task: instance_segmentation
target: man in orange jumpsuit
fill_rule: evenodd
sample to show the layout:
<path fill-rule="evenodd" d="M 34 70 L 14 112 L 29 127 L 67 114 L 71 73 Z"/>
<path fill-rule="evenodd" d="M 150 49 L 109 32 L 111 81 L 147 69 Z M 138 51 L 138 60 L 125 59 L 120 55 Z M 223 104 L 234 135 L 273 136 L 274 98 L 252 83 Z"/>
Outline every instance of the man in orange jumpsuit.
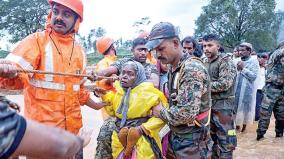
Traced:
<path fill-rule="evenodd" d="M 104 58 L 97 63 L 95 67 L 95 71 L 97 72 L 98 71 L 103 70 L 107 68 L 116 61 L 117 57 L 116 54 L 116 50 L 114 46 L 113 47 L 114 40 L 108 37 L 100 37 L 96 42 L 96 47 L 98 52 L 104 56 Z M 106 90 L 114 90 L 113 84 L 114 83 L 107 80 L 99 80 L 101 81 L 96 81 L 96 84 L 97 86 Z M 106 120 L 109 116 L 106 112 L 104 108 L 101 109 L 103 119 Z"/>
<path fill-rule="evenodd" d="M 82 117 L 80 109 L 80 105 L 87 105 L 92 108 L 97 109 L 103 107 L 104 103 L 95 103 L 89 96 L 89 92 L 82 86 L 85 80 L 81 77 L 62 76 L 43 74 L 28 74 L 16 73 L 16 68 L 21 69 L 36 70 L 54 72 L 73 73 L 80 73 L 82 74 L 86 72 L 86 59 L 84 51 L 75 41 L 75 35 L 79 29 L 79 25 L 83 20 L 83 5 L 81 0 L 48 0 L 51 6 L 51 10 L 48 16 L 45 31 L 35 33 L 30 35 L 21 41 L 15 49 L 7 56 L 5 60 L 0 62 L 0 88 L 11 89 L 24 89 L 25 112 L 24 113 L 27 118 L 46 124 L 62 128 L 72 133 L 77 134 L 82 126 Z"/>

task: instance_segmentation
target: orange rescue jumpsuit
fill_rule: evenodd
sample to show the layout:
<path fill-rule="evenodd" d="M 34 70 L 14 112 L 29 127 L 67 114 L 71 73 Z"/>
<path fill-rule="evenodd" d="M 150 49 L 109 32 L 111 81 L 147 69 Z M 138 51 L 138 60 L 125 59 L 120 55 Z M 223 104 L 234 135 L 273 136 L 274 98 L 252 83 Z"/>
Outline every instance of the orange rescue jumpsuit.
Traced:
<path fill-rule="evenodd" d="M 84 105 L 89 99 L 89 93 L 83 86 L 84 79 L 82 77 L 60 76 L 54 75 L 32 74 L 19 74 L 16 78 L 10 79 L 4 78 L 0 78 L 0 87 L 8 89 L 24 89 L 24 96 L 25 108 L 24 113 L 27 118 L 46 124 L 62 128 L 76 134 L 82 126 L 82 119 L 80 105 Z M 49 14 L 47 23 L 46 30 L 41 32 L 35 33 L 30 35 L 21 41 L 14 51 L 7 56 L 6 59 L 17 64 L 18 67 L 23 69 L 70 73 L 86 73 L 86 59 L 84 51 L 75 41 L 73 46 L 74 38 L 74 33 L 63 35 L 55 33 L 50 26 L 50 16 Z M 75 25 L 75 32 L 77 32 L 79 27 L 79 18 L 78 18 Z"/>

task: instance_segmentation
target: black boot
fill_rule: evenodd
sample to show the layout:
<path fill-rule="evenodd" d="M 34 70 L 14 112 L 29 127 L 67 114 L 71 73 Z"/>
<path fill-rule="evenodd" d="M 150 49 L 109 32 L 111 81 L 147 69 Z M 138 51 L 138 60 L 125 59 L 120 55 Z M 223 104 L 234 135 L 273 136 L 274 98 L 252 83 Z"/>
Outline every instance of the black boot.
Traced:
<path fill-rule="evenodd" d="M 259 135 L 258 133 L 256 140 L 258 141 L 263 138 L 264 138 L 264 135 Z"/>
<path fill-rule="evenodd" d="M 241 132 L 245 132 L 246 128 L 246 124 L 243 124 L 243 126 Z"/>

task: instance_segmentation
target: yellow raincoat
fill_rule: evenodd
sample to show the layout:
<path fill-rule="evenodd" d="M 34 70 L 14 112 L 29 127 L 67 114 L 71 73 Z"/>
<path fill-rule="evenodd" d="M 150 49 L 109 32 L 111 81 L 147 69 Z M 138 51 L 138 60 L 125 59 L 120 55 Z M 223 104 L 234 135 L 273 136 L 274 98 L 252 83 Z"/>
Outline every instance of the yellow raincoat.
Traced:
<path fill-rule="evenodd" d="M 129 101 L 129 106 L 127 115 L 128 119 L 133 119 L 150 116 L 149 115 L 152 107 L 158 105 L 161 101 L 164 107 L 168 107 L 167 100 L 163 93 L 156 89 L 152 83 L 147 82 L 143 82 L 131 90 Z M 102 97 L 103 101 L 111 103 L 110 105 L 105 107 L 106 110 L 109 115 L 122 119 L 122 114 L 116 113 L 118 109 L 125 91 L 123 90 L 118 81 L 115 84 L 116 92 L 109 91 L 106 95 Z M 161 141 L 158 133 L 165 124 L 161 119 L 154 117 L 150 117 L 148 121 L 142 124 L 150 133 L 149 136 L 153 138 L 161 150 Z M 155 157 L 150 144 L 142 135 L 136 144 L 136 153 L 137 159 L 154 159 Z M 112 149 L 113 153 L 112 154 L 114 158 L 117 158 L 119 154 L 123 151 L 123 147 L 118 138 L 117 132 L 114 131 L 112 137 Z"/>

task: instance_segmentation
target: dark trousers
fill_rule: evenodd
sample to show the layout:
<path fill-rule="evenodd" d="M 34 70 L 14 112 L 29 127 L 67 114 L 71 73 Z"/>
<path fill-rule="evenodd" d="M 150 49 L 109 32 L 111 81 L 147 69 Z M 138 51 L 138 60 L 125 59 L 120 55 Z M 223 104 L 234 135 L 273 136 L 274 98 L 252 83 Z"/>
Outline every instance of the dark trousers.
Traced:
<path fill-rule="evenodd" d="M 261 103 L 263 98 L 263 94 L 262 90 L 257 90 L 256 98 L 256 102 L 255 115 L 255 121 L 258 121 L 260 116 Z"/>
<path fill-rule="evenodd" d="M 83 159 L 83 149 L 84 148 L 80 149 L 80 151 L 76 153 L 75 158 L 76 159 Z"/>
<path fill-rule="evenodd" d="M 258 123 L 257 134 L 260 135 L 264 135 L 269 127 L 270 119 L 273 111 L 276 120 L 275 123 L 275 130 L 276 134 L 279 133 L 283 133 L 284 127 L 284 88 L 279 89 L 281 88 L 274 86 L 276 85 L 267 84 L 264 88 L 264 94 L 263 99 L 261 105 L 259 122 Z"/>

